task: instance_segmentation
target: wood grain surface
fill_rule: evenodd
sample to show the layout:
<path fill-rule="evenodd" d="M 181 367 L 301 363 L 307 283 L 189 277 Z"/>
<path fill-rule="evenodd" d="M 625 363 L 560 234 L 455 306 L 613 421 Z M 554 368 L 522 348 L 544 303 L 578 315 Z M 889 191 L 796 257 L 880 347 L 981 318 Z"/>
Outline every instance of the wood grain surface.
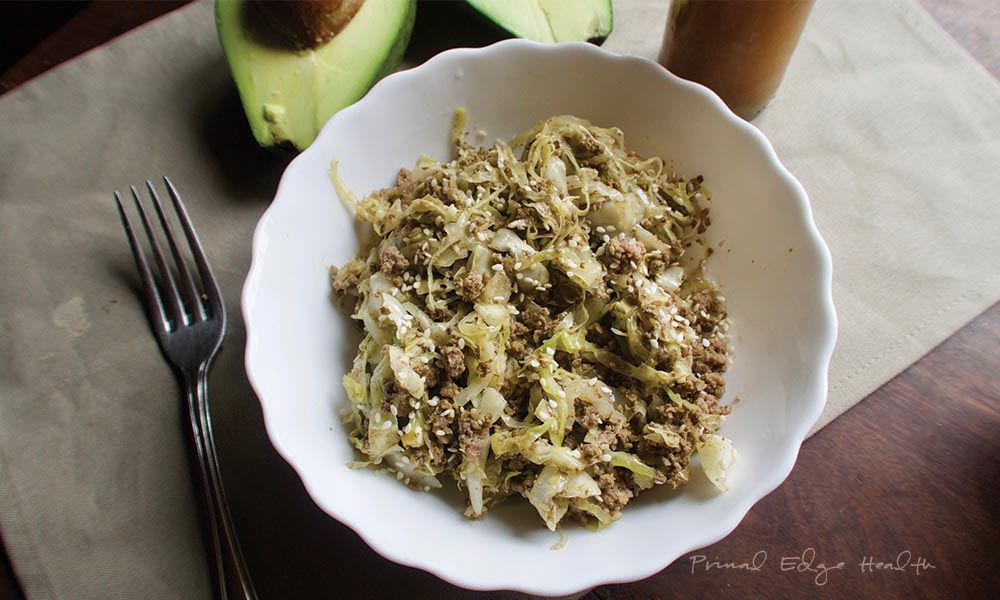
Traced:
<path fill-rule="evenodd" d="M 790 478 L 775 491 L 757 504 L 733 533 L 719 543 L 681 558 L 657 575 L 637 583 L 600 587 L 585 595 L 586 599 L 710 598 L 1000 598 L 1000 349 L 1000 304 L 996 304 L 941 345 L 806 442 Z M 42 2 L 35 11 L 0 2 L 0 39 L 10 39 L 15 27 L 40 37 L 29 49 L 4 47 L 3 65 L 10 65 L 0 78 L 1 93 L 132 28 L 188 2 L 184 1 L 140 1 L 92 2 L 46 18 Z M 1000 76 L 1000 4 L 993 0 L 922 0 L 935 19 L 995 76 Z M 0 574 L 0 600 L 24 598 L 4 554 Z M 343 590 L 351 597 L 364 588 L 347 581 Z"/>

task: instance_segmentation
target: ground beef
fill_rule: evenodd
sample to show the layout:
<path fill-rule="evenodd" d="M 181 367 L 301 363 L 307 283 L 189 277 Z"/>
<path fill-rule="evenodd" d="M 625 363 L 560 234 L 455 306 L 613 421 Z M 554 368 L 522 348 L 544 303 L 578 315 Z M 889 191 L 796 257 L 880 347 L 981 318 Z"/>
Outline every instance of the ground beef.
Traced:
<path fill-rule="evenodd" d="M 654 276 L 662 272 L 670 266 L 669 256 L 665 257 L 661 255 L 648 258 L 647 263 L 647 268 L 650 276 Z"/>
<path fill-rule="evenodd" d="M 617 514 L 630 501 L 634 494 L 627 484 L 612 473 L 603 473 L 597 480 L 604 506 L 613 514 Z"/>
<path fill-rule="evenodd" d="M 442 348 L 441 353 L 444 372 L 452 379 L 457 379 L 466 371 L 466 367 L 463 350 L 456 345 L 451 345 Z"/>
<path fill-rule="evenodd" d="M 438 375 L 438 370 L 426 364 L 417 364 L 413 367 L 418 376 L 424 377 L 425 387 L 429 389 L 436 386 L 439 378 Z"/>
<path fill-rule="evenodd" d="M 630 237 L 622 238 L 615 237 L 607 245 L 607 253 L 615 259 L 621 261 L 624 265 L 628 265 L 632 262 L 638 263 L 642 261 L 645 253 L 645 249 L 642 243 L 638 239 Z"/>
<path fill-rule="evenodd" d="M 357 273 L 351 272 L 341 280 L 337 277 L 339 271 L 336 266 L 331 266 L 329 270 L 331 279 L 332 288 L 334 292 L 338 297 L 342 297 L 356 288 L 359 282 Z"/>
<path fill-rule="evenodd" d="M 438 394 L 441 398 L 454 399 L 460 391 L 456 383 L 450 379 L 446 379 L 439 389 Z"/>
<path fill-rule="evenodd" d="M 531 303 L 522 313 L 521 318 L 521 324 L 524 328 L 528 336 L 529 334 L 536 345 L 550 336 L 555 327 L 556 321 L 551 318 L 549 309 Z"/>
<path fill-rule="evenodd" d="M 455 281 L 456 290 L 463 299 L 469 302 L 474 302 L 480 295 L 484 286 L 484 277 L 480 274 L 471 273 L 462 278 Z"/>
<path fill-rule="evenodd" d="M 725 311 L 716 293 L 708 291 L 700 291 L 691 298 L 693 319 L 702 333 L 708 333 L 714 330 L 725 317 Z"/>
<path fill-rule="evenodd" d="M 706 386 L 706 393 L 718 398 L 723 395 L 725 388 L 725 382 L 724 377 L 720 374 L 715 372 L 711 372 L 705 374 L 702 378 Z"/>
<path fill-rule="evenodd" d="M 459 446 L 466 458 L 473 459 L 479 456 L 489 445 L 489 438 L 487 434 L 490 425 L 488 420 L 483 416 L 475 416 L 470 412 L 466 411 L 461 413 L 458 426 L 459 432 Z"/>
<path fill-rule="evenodd" d="M 391 276 L 399 275 L 407 270 L 409 266 L 409 262 L 400 252 L 395 246 L 387 245 L 382 248 L 379 255 L 380 270 L 384 275 Z"/>
<path fill-rule="evenodd" d="M 507 348 L 507 353 L 513 358 L 519 360 L 525 356 L 527 352 L 527 348 L 523 340 L 512 337 Z"/>
<path fill-rule="evenodd" d="M 603 453 L 602 449 L 595 444 L 586 443 L 581 445 L 579 448 L 581 451 L 582 458 L 586 461 L 593 461 L 601 457 Z"/>

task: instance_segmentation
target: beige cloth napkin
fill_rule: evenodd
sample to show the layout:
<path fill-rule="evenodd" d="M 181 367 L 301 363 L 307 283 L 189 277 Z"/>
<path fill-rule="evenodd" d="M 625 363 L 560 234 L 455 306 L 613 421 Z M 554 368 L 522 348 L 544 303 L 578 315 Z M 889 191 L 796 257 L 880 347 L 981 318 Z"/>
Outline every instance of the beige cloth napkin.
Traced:
<path fill-rule="evenodd" d="M 228 300 L 232 327 L 209 384 L 226 484 L 251 571 L 263 598 L 370 597 L 464 597 L 470 594 L 375 556 L 354 534 L 319 511 L 305 494 L 295 475 L 271 448 L 242 366 L 244 335 L 238 303 L 254 225 L 269 201 L 288 156 L 259 151 L 252 142 L 215 36 L 210 4 L 196 4 L 131 33 L 0 98 L 0 501 L 2 535 L 20 580 L 31 599 L 210 598 L 210 591 L 179 420 L 177 388 L 153 341 L 136 297 L 134 272 L 110 197 L 113 190 L 169 173 L 185 195 Z M 1000 86 L 956 46 L 912 0 L 897 2 L 819 2 L 776 100 L 756 122 L 809 192 L 818 223 L 833 252 L 840 339 L 831 372 L 830 400 L 819 426 L 828 422 L 999 298 L 1000 276 L 992 261 L 1000 252 L 1000 214 L 995 209 L 1000 176 Z M 655 58 L 666 14 L 665 0 L 616 3 L 616 28 L 606 48 Z"/>

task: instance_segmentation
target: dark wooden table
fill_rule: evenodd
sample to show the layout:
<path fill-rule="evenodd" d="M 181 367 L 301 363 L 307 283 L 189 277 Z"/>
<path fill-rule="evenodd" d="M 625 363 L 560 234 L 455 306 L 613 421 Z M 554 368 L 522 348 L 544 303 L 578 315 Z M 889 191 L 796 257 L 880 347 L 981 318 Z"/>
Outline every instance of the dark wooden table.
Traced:
<path fill-rule="evenodd" d="M 781 487 L 756 505 L 733 534 L 714 545 L 682 558 L 657 575 L 642 582 L 597 588 L 584 598 L 800 598 L 813 596 L 875 598 L 1000 598 L 1000 317 L 999 303 L 805 443 L 793 473 Z M 91 3 L 0 3 L 0 50 L 4 51 L 0 93 L 186 2 L 135 0 Z M 1000 76 L 1000 5 L 993 0 L 921 0 L 939 22 L 996 76 Z M 24 598 L 5 558 L 0 569 L 0 600 Z M 760 565 L 760 570 L 725 567 L 725 563 Z M 317 597 L 329 595 L 333 590 L 316 590 Z"/>

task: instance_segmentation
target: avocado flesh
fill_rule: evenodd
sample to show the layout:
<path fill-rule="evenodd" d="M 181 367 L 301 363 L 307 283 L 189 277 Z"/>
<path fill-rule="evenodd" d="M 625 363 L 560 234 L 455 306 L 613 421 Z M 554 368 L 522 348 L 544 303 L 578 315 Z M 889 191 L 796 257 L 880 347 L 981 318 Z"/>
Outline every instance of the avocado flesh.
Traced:
<path fill-rule="evenodd" d="M 219 36 L 255 139 L 261 146 L 273 146 L 288 142 L 301 151 L 309 146 L 325 123 L 333 114 L 357 101 L 380 79 L 394 70 L 401 60 L 411 33 L 415 14 L 415 3 L 407 0 L 366 0 L 345 28 L 325 44 L 310 50 L 296 50 L 265 22 L 258 8 L 246 0 L 216 0 L 216 22 Z"/>
<path fill-rule="evenodd" d="M 588 41 L 599 44 L 607 38 L 613 28 L 613 12 L 611 0 L 465 0 L 468 4 L 495 24 L 518 37 L 543 42 Z"/>

